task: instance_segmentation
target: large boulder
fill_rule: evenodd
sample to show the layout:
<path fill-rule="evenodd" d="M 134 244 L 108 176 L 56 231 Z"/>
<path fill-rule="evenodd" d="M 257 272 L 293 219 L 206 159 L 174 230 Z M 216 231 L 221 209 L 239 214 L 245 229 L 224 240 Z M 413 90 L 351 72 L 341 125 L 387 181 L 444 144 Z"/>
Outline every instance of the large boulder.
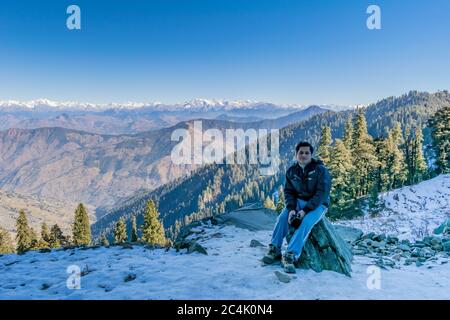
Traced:
<path fill-rule="evenodd" d="M 299 261 L 296 266 L 299 268 L 311 269 L 317 272 L 320 272 L 324 270 L 329 270 L 351 276 L 351 265 L 353 258 L 353 256 L 350 248 L 342 238 L 326 217 L 314 226 L 304 247 Z M 287 240 L 289 241 L 293 234 L 294 229 L 287 235 Z"/>

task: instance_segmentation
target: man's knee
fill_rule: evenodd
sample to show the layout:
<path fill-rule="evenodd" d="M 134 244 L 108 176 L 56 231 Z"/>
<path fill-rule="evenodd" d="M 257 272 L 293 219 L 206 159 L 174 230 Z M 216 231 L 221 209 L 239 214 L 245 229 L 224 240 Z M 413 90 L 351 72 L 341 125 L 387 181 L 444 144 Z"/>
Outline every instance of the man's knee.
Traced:
<path fill-rule="evenodd" d="M 283 209 L 278 217 L 278 220 L 282 222 L 286 222 L 286 224 L 288 220 L 288 216 L 289 212 L 287 208 L 288 207 L 284 207 L 284 209 Z"/>

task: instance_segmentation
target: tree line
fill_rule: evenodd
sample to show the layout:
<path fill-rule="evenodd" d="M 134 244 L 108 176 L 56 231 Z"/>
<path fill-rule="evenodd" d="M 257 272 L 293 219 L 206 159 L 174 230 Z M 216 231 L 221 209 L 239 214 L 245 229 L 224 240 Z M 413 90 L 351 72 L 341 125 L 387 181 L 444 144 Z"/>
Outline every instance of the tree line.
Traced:
<path fill-rule="evenodd" d="M 16 220 L 16 246 L 14 247 L 10 236 L 7 231 L 0 228 L 0 254 L 15 253 L 22 254 L 31 250 L 35 250 L 50 249 L 64 247 L 74 247 L 89 246 L 93 244 L 90 227 L 89 216 L 88 211 L 81 202 L 77 207 L 74 214 L 74 220 L 72 226 L 72 235 L 64 235 L 60 227 L 55 223 L 50 229 L 46 223 L 42 222 L 39 236 L 29 224 L 25 210 L 21 209 Z M 130 237 L 128 234 L 125 223 L 121 218 L 116 224 L 114 231 L 114 243 L 118 244 L 130 241 L 135 242 L 141 241 L 153 245 L 157 245 L 166 246 L 168 242 L 165 236 L 164 229 L 159 219 L 159 214 L 153 201 L 149 200 L 144 211 L 144 222 L 140 229 L 142 236 L 138 238 L 138 230 L 135 219 L 133 220 Z M 110 245 L 108 240 L 104 235 L 101 239 L 100 244 L 105 245 Z"/>

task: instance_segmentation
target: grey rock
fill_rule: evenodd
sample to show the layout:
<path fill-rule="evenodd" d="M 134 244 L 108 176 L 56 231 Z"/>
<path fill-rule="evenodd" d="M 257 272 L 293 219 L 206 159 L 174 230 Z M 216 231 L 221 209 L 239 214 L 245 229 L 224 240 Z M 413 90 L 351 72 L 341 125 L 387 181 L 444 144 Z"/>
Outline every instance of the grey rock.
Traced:
<path fill-rule="evenodd" d="M 380 234 L 378 235 L 374 237 L 373 236 L 373 240 L 379 241 L 380 242 L 387 239 L 386 235 L 384 234 Z"/>
<path fill-rule="evenodd" d="M 443 246 L 443 251 L 448 252 L 450 252 L 450 242 L 445 242 L 441 245 Z"/>
<path fill-rule="evenodd" d="M 206 255 L 208 254 L 205 248 L 200 245 L 200 244 L 196 242 L 192 242 L 189 248 L 188 249 L 188 253 L 198 252 L 202 254 Z"/>
<path fill-rule="evenodd" d="M 250 247 L 264 247 L 266 246 L 257 240 L 252 239 L 250 243 Z"/>
<path fill-rule="evenodd" d="M 336 231 L 346 243 L 354 243 L 360 240 L 363 235 L 363 231 L 359 229 L 347 226 L 338 225 L 334 225 L 334 227 Z"/>
<path fill-rule="evenodd" d="M 435 229 L 434 229 L 433 233 L 436 234 L 444 234 L 448 232 L 450 228 L 450 219 L 448 220 L 440 225 L 440 226 Z"/>
<path fill-rule="evenodd" d="M 40 290 L 46 290 L 51 287 L 51 285 L 46 283 L 43 283 L 40 288 Z"/>
<path fill-rule="evenodd" d="M 324 270 L 330 270 L 350 276 L 351 270 L 351 264 L 353 257 L 350 247 L 347 244 L 336 231 L 334 227 L 326 217 L 318 223 L 314 227 L 304 247 L 300 260 L 295 265 L 300 268 L 311 269 L 317 272 Z M 294 230 L 291 230 L 287 237 L 289 242 Z"/>
<path fill-rule="evenodd" d="M 404 244 L 399 244 L 397 247 L 397 248 L 402 250 L 403 251 L 410 251 L 411 249 L 408 245 Z"/>
<path fill-rule="evenodd" d="M 276 276 L 279 281 L 285 283 L 289 283 L 291 281 L 291 277 L 289 277 L 289 276 L 285 274 L 280 272 L 281 271 L 276 271 L 274 272 Z"/>
<path fill-rule="evenodd" d="M 420 261 L 416 261 L 416 266 L 419 267 L 423 265 L 424 264 Z"/>
<path fill-rule="evenodd" d="M 135 280 L 137 276 L 135 276 L 137 275 L 133 273 L 129 273 L 124 279 L 124 282 L 129 282 Z"/>
<path fill-rule="evenodd" d="M 397 244 L 399 240 L 397 237 L 390 235 L 387 238 L 387 243 L 390 244 Z"/>

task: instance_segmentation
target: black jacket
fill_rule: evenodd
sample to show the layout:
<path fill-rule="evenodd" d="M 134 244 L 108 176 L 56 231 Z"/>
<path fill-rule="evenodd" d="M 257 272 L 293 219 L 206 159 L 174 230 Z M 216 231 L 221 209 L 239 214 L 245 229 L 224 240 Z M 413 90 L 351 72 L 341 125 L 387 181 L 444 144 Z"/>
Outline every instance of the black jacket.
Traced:
<path fill-rule="evenodd" d="M 301 199 L 308 202 L 303 210 L 307 213 L 315 209 L 322 204 L 328 207 L 330 201 L 331 177 L 327 169 L 324 165 L 322 161 L 313 159 L 303 170 L 297 162 L 287 169 L 284 192 L 285 198 L 285 203 L 288 211 L 295 210 L 297 206 L 297 199 Z"/>

